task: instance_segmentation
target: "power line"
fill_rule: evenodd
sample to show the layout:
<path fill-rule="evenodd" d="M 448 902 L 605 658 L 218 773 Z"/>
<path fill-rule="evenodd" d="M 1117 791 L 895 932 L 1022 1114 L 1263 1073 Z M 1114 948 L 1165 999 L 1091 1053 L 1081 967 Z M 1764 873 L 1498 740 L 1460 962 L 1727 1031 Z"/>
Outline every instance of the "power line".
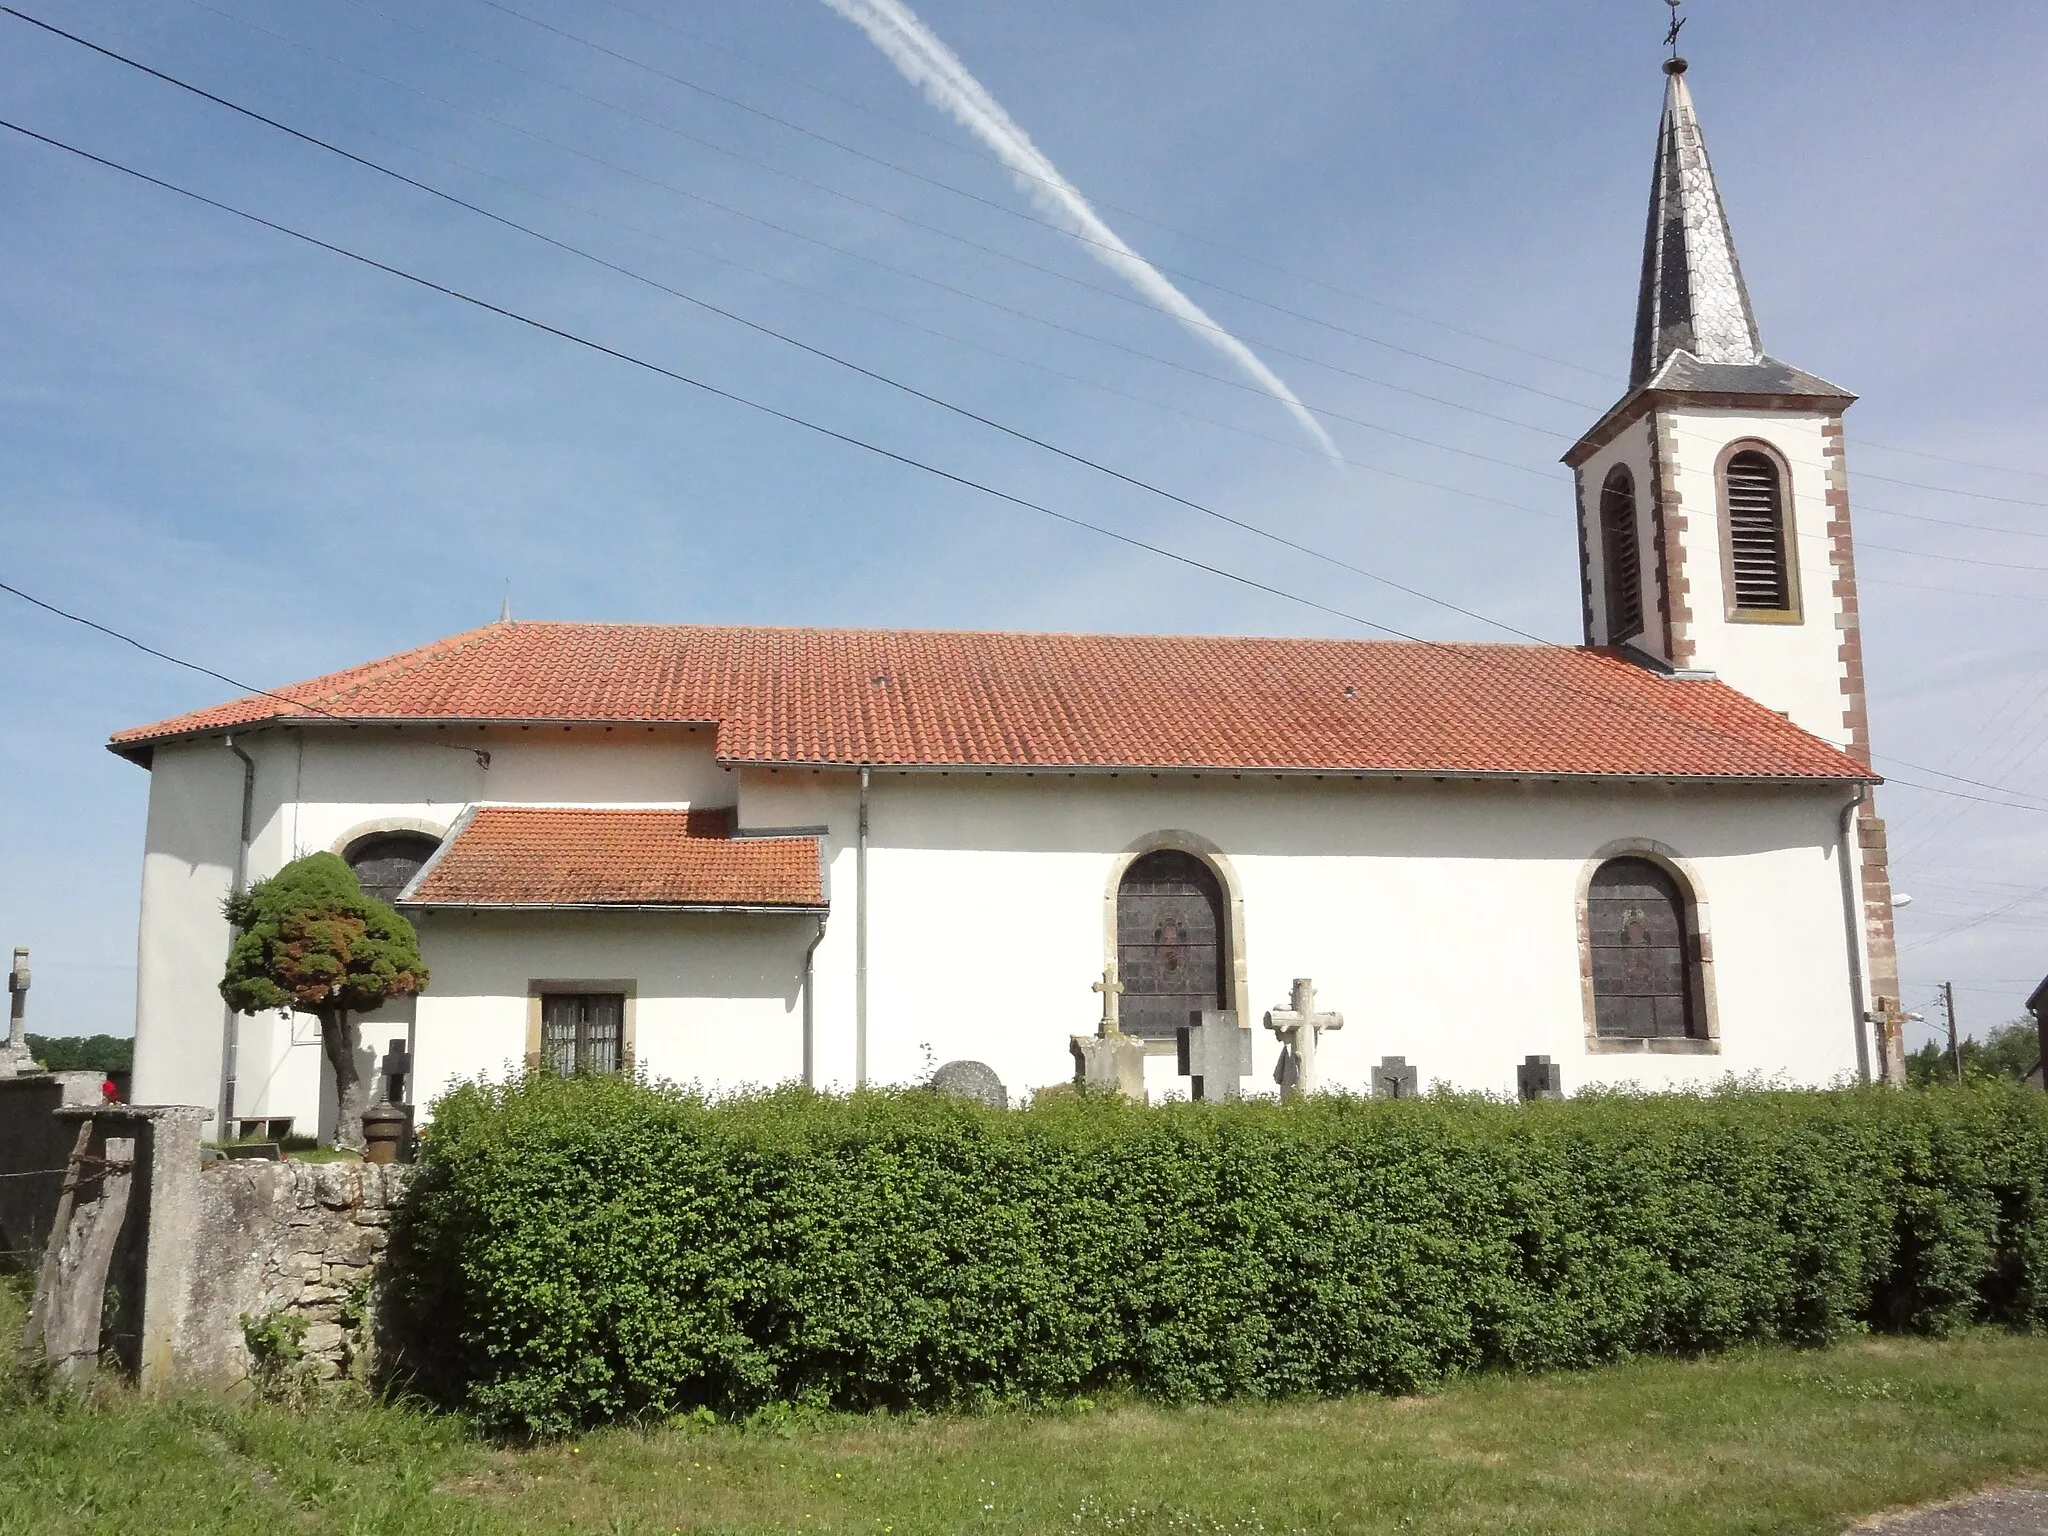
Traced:
<path fill-rule="evenodd" d="M 1998 784 L 1977 780 L 1907 761 L 1889 754 L 1876 753 L 1875 756 L 1917 772 L 1930 773 L 1942 778 L 1984 789 L 2025 799 L 2037 799 L 2048 803 L 2048 797 Z"/>
<path fill-rule="evenodd" d="M 586 260 L 770 338 L 1025 443 L 1216 520 L 1393 589 L 1528 640 L 1544 643 L 1540 636 L 1440 598 L 1154 484 L 901 381 L 611 261 L 275 119 L 8 6 L 0 5 L 1 11 L 259 123 L 563 251 Z"/>
<path fill-rule="evenodd" d="M 529 15 L 499 0 L 476 0 L 483 5 L 641 71 L 773 123 L 868 162 L 1040 228 L 1043 224 L 1030 214 L 921 173 L 780 116 L 755 107 L 684 77 L 637 59 L 554 24 Z M 952 232 L 909 219 L 899 213 L 751 158 L 633 111 L 607 99 L 597 97 L 408 20 L 393 16 L 362 0 L 346 0 L 352 6 L 457 49 L 670 132 L 774 174 L 784 176 L 831 195 L 843 197 L 949 239 L 958 240 L 1006 260 L 1023 260 L 1007 252 L 978 244 Z M 1196 274 L 1153 262 L 1163 273 L 1231 297 L 1395 352 L 1590 411 L 1600 410 L 1596 404 L 1538 388 L 1505 376 L 1470 368 L 1426 352 L 1399 346 L 1379 337 L 1219 284 Z M 2019 498 L 1905 480 L 1864 471 L 1865 478 L 1897 486 L 2021 506 L 2048 507 L 2048 501 Z M 1047 268 L 1037 267 L 1040 271 L 1147 308 L 1154 307 L 1146 300 L 1114 291 Z M 1265 350 L 1314 365 L 1334 367 L 1323 360 L 1251 338 L 1245 338 Z M 1104 243 L 1070 231 L 1060 233 L 1084 245 L 1113 249 Z M 1547 430 L 1528 423 L 1509 422 L 1533 430 Z"/>
<path fill-rule="evenodd" d="M 1 118 L 0 128 L 175 194 L 457 301 L 887 460 L 1225 580 L 1433 650 L 1463 656 L 1458 647 L 1412 635 L 1378 621 L 1078 517 L 783 410 L 312 235 Z M 1668 724 L 1672 716 L 1658 716 L 1638 702 L 1560 682 L 1558 692 Z M 1703 718 L 1685 717 L 1687 727 L 1745 746 L 1746 739 Z M 1570 652 L 1573 648 L 1531 637 L 1540 647 Z"/>
<path fill-rule="evenodd" d="M 7 583 L 0 581 L 0 590 L 46 612 L 124 643 L 152 657 L 221 682 L 246 694 L 272 699 L 306 712 L 345 724 L 360 725 L 362 720 L 333 712 L 299 697 L 249 685 L 207 666 L 180 658 L 97 621 L 67 610 Z M 468 753 L 485 769 L 491 764 L 488 750 L 460 746 L 454 743 L 434 742 L 430 744 Z M 1 119 L 0 125 L 25 133 L 29 132 Z"/>
<path fill-rule="evenodd" d="M 1317 610 L 1393 637 L 1435 647 L 1433 643 L 1353 612 L 1300 595 L 1056 509 L 780 409 L 363 254 L 27 128 L 0 117 L 1 128 L 418 286 L 543 333 L 915 470 L 1255 590 Z"/>
<path fill-rule="evenodd" d="M 1090 195 L 1092 203 L 1194 243 L 1313 286 L 1464 337 L 1612 383 L 1613 371 L 1593 368 L 1471 330 L 1271 261 L 1266 258 L 1189 231 L 1108 199 Z M 840 103 L 952 151 L 1036 181 L 1045 181 L 1031 173 L 1017 171 L 995 156 L 860 101 L 809 82 L 691 32 L 667 20 L 614 0 L 601 0 L 613 8 L 819 96 Z M 817 137 L 811 130 L 798 127 L 798 131 Z M 741 104 L 743 110 L 758 112 L 754 107 Z"/>
<path fill-rule="evenodd" d="M 683 188 L 669 184 L 501 118 L 455 101 L 445 98 L 354 63 L 200 0 L 186 0 L 196 7 L 370 78 L 523 135 L 664 190 L 779 233 L 932 286 L 956 296 L 1125 353 L 1153 363 L 1268 400 L 1271 398 L 1265 389 L 1247 381 L 1213 373 L 1146 352 L 1087 330 L 984 297 L 940 280 L 895 265 L 777 223 Z M 926 231 L 1100 294 L 1126 305 L 1154 313 L 1157 311 L 1146 300 L 1056 270 L 922 222 L 833 187 L 797 176 L 795 174 L 738 153 L 619 104 L 579 89 L 567 86 L 527 67 L 500 58 L 419 25 L 389 14 L 365 3 L 365 0 L 349 0 L 350 5 L 450 47 L 528 77 L 579 98 L 778 176 L 797 182 Z M 1369 374 L 1309 353 L 1300 352 L 1251 337 L 1253 343 L 1275 354 L 1443 407 L 1549 437 L 1555 442 L 1570 443 L 1570 435 L 1536 423 L 1498 413 Z M 1385 426 L 1383 424 L 1335 410 L 1311 401 L 1304 402 L 1308 409 L 1330 421 L 1337 420 L 1433 449 L 1519 471 L 1553 483 L 1566 484 L 1566 478 L 1551 470 L 1461 447 Z M 1340 326 L 1329 327 L 1377 345 L 1381 345 L 1428 362 L 1474 374 L 1480 377 L 1526 390 L 1530 387 L 1503 376 L 1468 369 L 1432 354 L 1394 345 L 1361 332 L 1351 332 Z M 1876 514 L 2001 535 L 2035 536 L 2027 531 L 1936 518 L 1865 505 L 1862 510 Z M 1926 486 L 1916 482 L 1890 481 L 1889 478 L 1867 471 L 1858 472 L 1862 477 L 1937 492 L 1952 490 L 1950 487 Z M 1593 412 L 1599 408 L 1591 403 L 1539 390 L 1533 392 Z M 653 72 L 721 100 L 731 100 L 697 84 L 655 69 Z M 798 131 L 872 160 L 866 153 L 796 125 Z M 1676 429 L 1681 434 L 1719 443 L 1720 439 L 1682 425 Z M 521 17 L 546 30 L 551 30 L 583 43 L 586 40 L 530 17 Z M 2044 569 L 1993 561 L 1967 561 L 1997 568 Z M 1789 460 L 1803 467 L 1827 470 L 1833 466 L 1810 460 Z M 1439 487 L 1477 498 L 1515 507 L 1519 504 L 1501 502 L 1499 498 L 1483 497 L 1451 487 Z M 1868 547 L 1908 555 L 1920 554 L 1922 552 L 1872 544 Z M 1207 282 L 1196 276 L 1172 268 L 1160 268 L 1196 283 Z M 1218 289 L 1254 303 L 1266 302 L 1233 290 Z M 1827 535 L 1800 533 L 1798 536 L 1826 543 Z M 989 204 L 1033 224 L 1030 216 Z M 597 48 L 600 52 L 617 53 L 590 42 L 585 45 Z M 960 195 L 983 202 L 976 194 L 961 192 Z M 1315 323 L 1328 325 L 1312 316 L 1301 316 Z M 637 68 L 647 68 L 636 61 L 624 60 Z M 756 109 L 740 104 L 743 110 L 758 112 Z M 1224 334 L 1222 326 L 1208 327 Z M 729 258 L 713 255 L 715 260 L 727 261 Z M 479 3 L 494 4 L 495 0 L 479 0 Z M 520 14 L 498 5 L 499 9 L 507 9 L 509 14 Z M 892 162 L 877 162 L 894 167 Z M 1437 482 L 1422 481 L 1426 486 Z M 1930 558 L 1962 558 L 1930 556 Z M 905 171 L 915 177 L 918 173 Z M 1537 510 L 1524 507 L 1519 510 Z"/>

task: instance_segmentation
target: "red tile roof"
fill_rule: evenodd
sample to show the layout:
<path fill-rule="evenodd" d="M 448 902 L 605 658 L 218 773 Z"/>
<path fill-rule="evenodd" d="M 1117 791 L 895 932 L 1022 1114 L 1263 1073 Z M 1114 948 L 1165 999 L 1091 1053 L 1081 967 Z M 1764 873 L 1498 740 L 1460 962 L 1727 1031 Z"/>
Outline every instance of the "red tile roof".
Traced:
<path fill-rule="evenodd" d="M 144 759 L 152 742 L 276 720 L 642 722 L 714 723 L 719 756 L 728 762 L 1032 769 L 1155 768 L 1846 780 L 1870 777 L 1867 768 L 1723 683 L 1660 677 L 1608 651 L 1539 645 L 521 622 L 496 624 L 343 672 L 117 734 L 112 748 Z"/>
<path fill-rule="evenodd" d="M 461 825 L 403 900 L 404 905 L 484 907 L 546 906 L 770 907 L 813 909 L 823 906 L 817 839 L 808 837 L 732 838 L 728 811 L 483 806 Z"/>

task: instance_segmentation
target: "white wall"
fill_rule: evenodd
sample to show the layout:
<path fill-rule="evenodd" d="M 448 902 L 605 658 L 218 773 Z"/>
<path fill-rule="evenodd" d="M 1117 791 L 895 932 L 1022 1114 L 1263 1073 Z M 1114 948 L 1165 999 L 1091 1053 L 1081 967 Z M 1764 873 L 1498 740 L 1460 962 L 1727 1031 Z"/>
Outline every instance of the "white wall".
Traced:
<path fill-rule="evenodd" d="M 1695 666 L 1716 672 L 1723 681 L 1781 712 L 1808 731 L 1836 745 L 1847 745 L 1839 612 L 1827 527 L 1824 416 L 1688 409 L 1667 413 L 1675 426 L 1675 478 L 1687 519 L 1685 564 L 1696 649 Z M 1797 624 L 1728 621 L 1722 559 L 1723 530 L 1716 467 L 1722 448 L 1739 439 L 1759 439 L 1776 447 L 1790 469 L 1790 511 L 1803 617 Z"/>
<path fill-rule="evenodd" d="M 528 1041 L 529 991 L 532 982 L 633 981 L 636 1060 L 649 1074 L 719 1092 L 796 1080 L 801 1074 L 801 969 L 803 952 L 815 932 L 815 918 L 791 916 L 628 914 L 494 915 L 429 913 L 419 921 L 422 944 L 432 972 L 431 988 L 417 1000 L 417 1100 L 424 1105 L 458 1079 L 502 1075 L 523 1063 Z"/>
<path fill-rule="evenodd" d="M 218 741 L 161 746 L 154 755 L 143 861 L 138 953 L 136 1048 L 132 1092 L 137 1103 L 198 1105 L 217 1113 L 220 1101 L 225 1009 L 218 991 L 231 931 L 220 908 L 231 887 L 238 849 L 243 765 Z M 267 787 L 259 771 L 258 792 Z"/>
<path fill-rule="evenodd" d="M 1245 898 L 1244 949 L 1253 1022 L 1305 974 L 1348 1023 L 1325 1043 L 1329 1080 L 1362 1091 L 1382 1055 L 1405 1055 L 1427 1080 L 1510 1093 L 1517 1061 L 1538 1052 L 1564 1063 L 1566 1086 L 1630 1080 L 1661 1087 L 1760 1071 L 1818 1084 L 1854 1068 L 1854 1048 L 1835 835 L 1840 790 L 1445 784 L 1218 776 L 876 774 L 871 795 L 869 1061 L 874 1082 L 917 1081 L 933 1061 L 987 1060 L 1015 1093 L 1069 1080 L 1068 1035 L 1093 1031 L 1105 948 L 1105 900 L 1115 859 L 1139 839 L 1171 829 L 1195 834 L 1223 851 Z M 850 772 L 723 770 L 711 761 L 709 731 L 648 740 L 491 736 L 492 768 L 394 732 L 388 741 L 286 730 L 248 738 L 259 761 L 255 879 L 296 850 L 328 846 L 378 819 L 446 825 L 472 797 L 737 805 L 742 827 L 822 826 L 830 922 L 816 955 L 815 1054 L 819 1083 L 845 1087 L 854 1078 L 857 778 Z M 545 917 L 429 914 L 419 924 L 432 985 L 418 1003 L 417 1096 L 523 1059 L 531 980 L 633 979 L 640 1060 L 651 1072 L 720 1089 L 795 1079 L 802 1067 L 800 971 L 815 919 L 605 914 Z M 240 766 L 215 742 L 159 749 L 145 870 L 137 1093 L 148 1100 L 214 1102 L 222 1010 L 215 990 L 228 933 L 217 912 L 233 860 Z M 1631 836 L 1669 845 L 1696 870 L 1712 923 L 1722 1051 L 1702 1056 L 1588 1054 L 1579 971 L 1576 892 L 1587 862 L 1601 846 Z M 294 1114 L 303 1126 L 327 1122 L 310 1091 L 325 1079 L 308 1020 L 293 1034 L 273 1020 L 247 1024 L 241 1113 Z M 1276 1046 L 1258 1030 L 1255 1089 L 1269 1085 Z M 369 1024 L 365 1051 L 382 1052 L 384 1032 Z"/>
<path fill-rule="evenodd" d="M 1103 903 L 1114 856 L 1140 837 L 1171 828 L 1197 833 L 1223 850 L 1243 887 L 1250 1003 L 1255 1015 L 1284 1002 L 1292 977 L 1313 976 L 1323 1005 L 1346 1013 L 1346 1028 L 1326 1041 L 1325 1068 L 1333 1084 L 1366 1090 L 1373 1062 L 1402 1054 L 1429 1080 L 1511 1093 L 1518 1061 L 1539 1052 L 1564 1063 L 1567 1086 L 1626 1081 L 1667 1087 L 1757 1071 L 1817 1084 L 1854 1069 L 1854 1043 L 1835 834 L 1839 791 L 1683 790 L 1209 778 L 953 776 L 877 776 L 871 802 L 870 1064 L 875 1081 L 913 1080 L 930 1057 L 985 1059 L 1015 1092 L 1069 1079 L 1068 1035 L 1092 1030 L 1100 1000 L 1089 989 L 1105 961 Z M 1716 1056 L 1589 1055 L 1580 982 L 1576 891 L 1589 857 L 1624 836 L 1672 846 L 1698 872 L 1711 919 L 1723 1047 Z M 851 926 L 849 852 L 835 867 L 835 925 Z M 1269 1086 L 1277 1046 L 1259 1030 L 1253 1086 Z M 851 976 L 838 964 L 820 974 L 821 1000 L 851 994 Z"/>

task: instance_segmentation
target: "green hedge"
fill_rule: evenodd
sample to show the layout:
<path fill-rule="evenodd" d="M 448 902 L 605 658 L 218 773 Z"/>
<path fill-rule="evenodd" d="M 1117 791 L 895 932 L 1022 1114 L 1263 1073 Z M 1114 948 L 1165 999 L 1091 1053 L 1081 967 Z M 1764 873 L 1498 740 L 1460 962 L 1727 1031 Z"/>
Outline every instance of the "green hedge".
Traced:
<path fill-rule="evenodd" d="M 507 1086 L 463 1086 L 439 1103 L 395 1237 L 392 1311 L 418 1384 L 502 1429 L 541 1434 L 703 1406 L 737 1413 L 783 1403 L 850 1409 L 1043 1401 L 1122 1386 L 1173 1401 L 1414 1388 L 1463 1370 L 1572 1368 L 1641 1352 L 1702 1351 L 1754 1340 L 1817 1344 L 1863 1328 L 1941 1332 L 1981 1320 L 2031 1328 L 2048 1322 L 2048 1096 L 1994 1085 L 1921 1093 L 1732 1091 L 1710 1096 L 1602 1096 L 1525 1107 L 1465 1099 L 1138 1107 L 1063 1096 L 1021 1112 L 997 1112 L 915 1091 L 830 1098 L 793 1090 L 720 1104 L 634 1080 L 533 1078 Z"/>

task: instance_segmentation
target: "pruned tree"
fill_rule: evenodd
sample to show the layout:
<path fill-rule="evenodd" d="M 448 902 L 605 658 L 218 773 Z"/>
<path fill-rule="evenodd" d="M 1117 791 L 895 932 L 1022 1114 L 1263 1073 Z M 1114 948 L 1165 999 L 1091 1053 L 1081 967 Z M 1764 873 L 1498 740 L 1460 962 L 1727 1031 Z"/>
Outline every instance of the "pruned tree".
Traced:
<path fill-rule="evenodd" d="M 413 926 L 389 905 L 365 894 L 353 870 L 337 855 L 323 851 L 294 860 L 272 876 L 228 897 L 223 910 L 236 930 L 220 991 L 229 1006 L 242 1014 L 286 1007 L 319 1019 L 324 1053 L 334 1078 L 338 1110 L 335 1144 L 359 1150 L 362 1145 L 363 1084 L 357 1061 L 359 1030 L 354 1018 L 388 1001 L 418 994 L 429 981 Z"/>

